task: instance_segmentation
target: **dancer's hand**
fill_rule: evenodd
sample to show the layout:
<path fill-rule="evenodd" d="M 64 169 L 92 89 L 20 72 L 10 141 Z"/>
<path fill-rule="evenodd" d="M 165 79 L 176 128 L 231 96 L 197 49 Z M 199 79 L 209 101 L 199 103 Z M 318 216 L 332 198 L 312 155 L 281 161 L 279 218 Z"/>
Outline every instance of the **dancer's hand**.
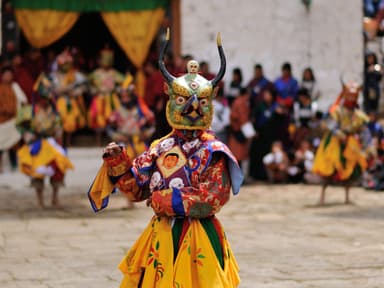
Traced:
<path fill-rule="evenodd" d="M 103 153 L 103 158 L 110 157 L 115 157 L 119 155 L 122 151 L 122 150 L 121 146 L 117 145 L 115 142 L 111 142 L 104 148 Z"/>

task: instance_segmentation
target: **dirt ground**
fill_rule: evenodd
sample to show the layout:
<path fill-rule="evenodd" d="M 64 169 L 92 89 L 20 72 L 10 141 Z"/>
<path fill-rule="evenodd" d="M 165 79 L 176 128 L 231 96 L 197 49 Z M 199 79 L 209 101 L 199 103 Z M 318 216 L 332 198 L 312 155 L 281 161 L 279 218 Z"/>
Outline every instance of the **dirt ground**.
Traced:
<path fill-rule="evenodd" d="M 293 287 L 316 288 L 350 287 L 379 288 L 384 287 L 384 193 L 369 192 L 358 187 L 351 190 L 354 205 L 343 206 L 343 190 L 338 187 L 329 187 L 326 207 L 315 206 L 321 187 L 302 185 L 284 185 L 270 186 L 262 184 L 243 186 L 239 195 L 232 198 L 217 216 L 224 226 L 240 266 L 241 287 L 289 288 Z M 126 203 L 124 198 L 119 195 L 114 195 L 107 210 L 96 214 L 91 211 L 86 194 L 88 188 L 100 164 L 101 149 L 70 149 L 70 156 L 77 169 L 67 175 L 67 184 L 61 194 L 63 209 L 57 210 L 51 209 L 41 210 L 37 208 L 33 191 L 28 186 L 28 179 L 19 173 L 7 171 L 0 175 L 0 288 L 19 287 L 38 288 L 69 288 L 86 287 L 101 288 L 118 287 L 121 276 L 117 268 L 118 263 L 149 221 L 152 211 L 141 203 L 131 210 L 124 210 Z M 50 191 L 47 187 L 46 201 L 49 206 Z"/>

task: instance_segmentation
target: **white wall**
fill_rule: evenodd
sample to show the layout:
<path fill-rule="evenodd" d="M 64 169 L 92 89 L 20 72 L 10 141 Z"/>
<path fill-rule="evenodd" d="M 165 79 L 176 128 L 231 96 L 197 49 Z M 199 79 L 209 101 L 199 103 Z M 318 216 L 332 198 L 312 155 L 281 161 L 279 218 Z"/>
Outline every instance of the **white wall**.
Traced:
<path fill-rule="evenodd" d="M 311 66 L 314 70 L 323 96 L 319 103 L 321 108 L 326 108 L 338 94 L 340 89 L 339 75 L 341 71 L 362 75 L 363 61 L 362 14 L 362 0 L 312 0 L 312 4 L 308 13 L 301 0 L 182 0 L 181 7 L 182 54 L 191 54 L 199 61 L 205 60 L 210 63 L 212 72 L 218 72 L 219 60 L 215 43 L 216 32 L 221 32 L 228 65 L 225 80 L 229 82 L 232 69 L 237 66 L 242 68 L 246 84 L 252 76 L 254 64 L 259 62 L 263 64 L 266 76 L 274 80 L 279 75 L 281 64 L 285 61 L 291 61 L 293 68 L 293 74 L 300 79 L 302 71 L 306 66 Z"/>

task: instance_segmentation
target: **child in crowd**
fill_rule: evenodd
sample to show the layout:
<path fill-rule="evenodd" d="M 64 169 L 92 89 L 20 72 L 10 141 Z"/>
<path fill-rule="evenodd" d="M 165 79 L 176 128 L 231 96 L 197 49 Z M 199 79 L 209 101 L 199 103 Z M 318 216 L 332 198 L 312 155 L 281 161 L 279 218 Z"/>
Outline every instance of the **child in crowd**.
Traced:
<path fill-rule="evenodd" d="M 303 140 L 300 144 L 299 148 L 294 152 L 291 163 L 288 169 L 288 173 L 290 181 L 294 183 L 304 182 L 312 184 L 317 183 L 321 180 L 315 175 L 311 172 L 313 163 L 314 155 L 310 142 L 307 140 Z"/>
<path fill-rule="evenodd" d="M 265 166 L 269 182 L 272 183 L 282 183 L 286 182 L 287 178 L 288 161 L 288 157 L 285 151 L 284 151 L 282 143 L 279 141 L 272 143 L 271 152 L 263 157 L 263 162 Z"/>

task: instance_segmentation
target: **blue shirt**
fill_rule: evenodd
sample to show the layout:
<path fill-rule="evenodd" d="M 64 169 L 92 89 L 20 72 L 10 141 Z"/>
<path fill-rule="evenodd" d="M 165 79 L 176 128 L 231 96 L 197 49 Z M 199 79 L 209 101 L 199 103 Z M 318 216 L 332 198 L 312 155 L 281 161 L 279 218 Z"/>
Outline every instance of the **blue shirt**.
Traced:
<path fill-rule="evenodd" d="M 282 99 L 293 98 L 293 100 L 296 100 L 297 96 L 298 88 L 298 82 L 295 78 L 291 77 L 286 81 L 281 77 L 276 80 L 274 84 L 278 94 Z"/>

